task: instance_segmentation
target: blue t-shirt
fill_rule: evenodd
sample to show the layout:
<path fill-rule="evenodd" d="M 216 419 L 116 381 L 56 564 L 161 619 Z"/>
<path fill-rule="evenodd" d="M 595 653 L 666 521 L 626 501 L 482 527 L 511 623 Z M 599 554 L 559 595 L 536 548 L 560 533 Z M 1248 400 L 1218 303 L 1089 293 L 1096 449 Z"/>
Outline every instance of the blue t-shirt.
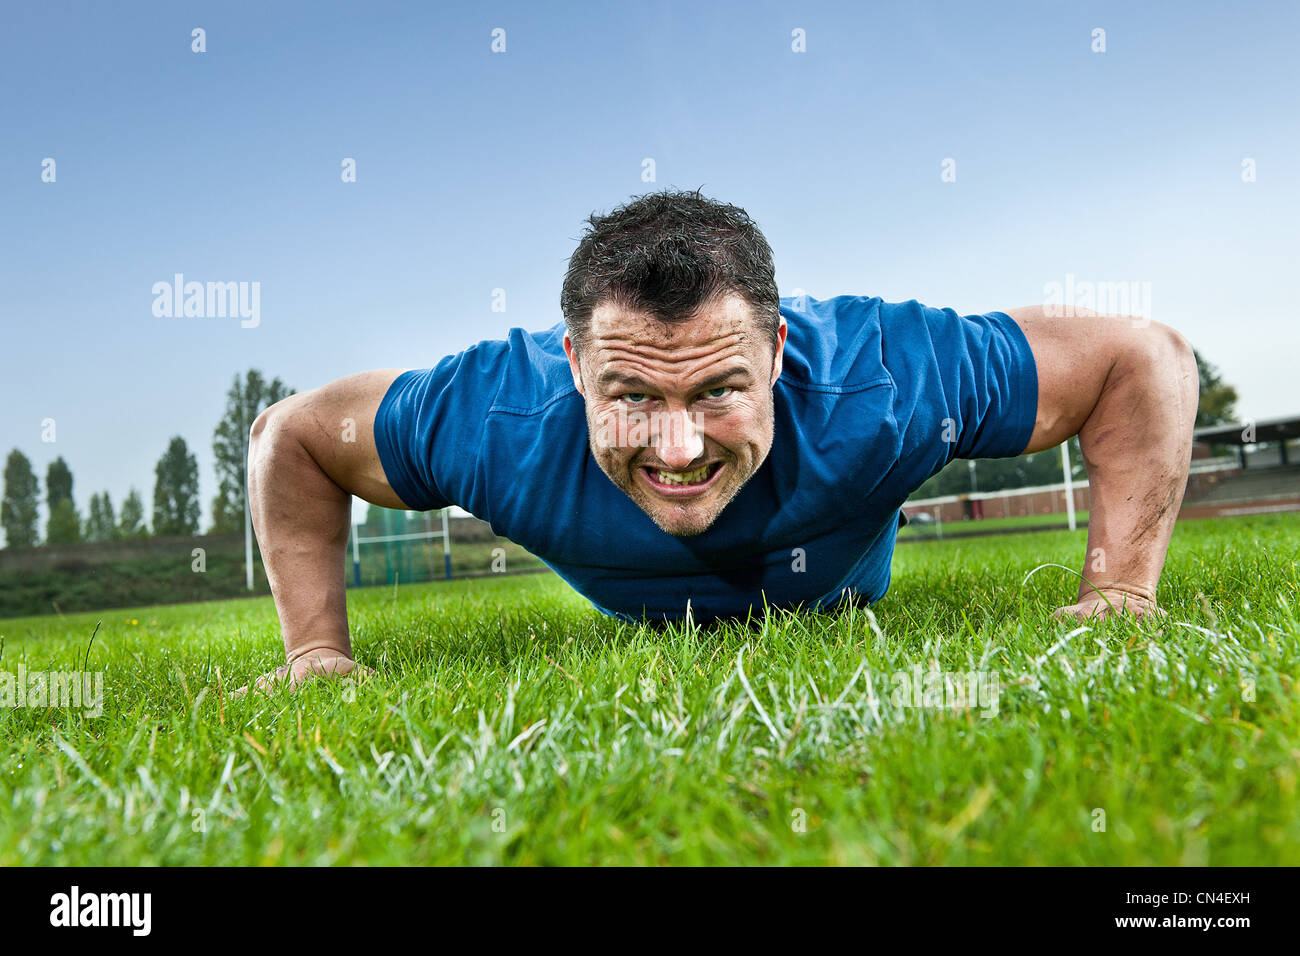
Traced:
<path fill-rule="evenodd" d="M 841 296 L 823 301 L 804 296 L 779 300 L 788 328 L 782 372 L 774 388 L 774 442 L 766 460 L 704 534 L 679 538 L 664 532 L 602 472 L 590 452 L 583 398 L 575 389 L 563 346 L 564 324 L 539 333 L 512 328 L 505 341 L 484 341 L 427 369 L 404 372 L 392 383 L 377 412 L 374 429 L 378 454 L 392 489 L 414 511 L 459 505 L 535 555 L 602 611 L 631 619 L 681 619 L 689 602 L 695 620 L 761 614 L 764 606 L 823 609 L 843 599 L 877 601 L 887 590 L 901 506 L 910 493 L 953 458 L 1011 457 L 1024 451 L 1033 430 L 1037 408 L 1037 369 L 1028 344 L 1017 323 L 1002 312 L 968 316 L 911 302 L 885 303 L 879 297 Z"/>

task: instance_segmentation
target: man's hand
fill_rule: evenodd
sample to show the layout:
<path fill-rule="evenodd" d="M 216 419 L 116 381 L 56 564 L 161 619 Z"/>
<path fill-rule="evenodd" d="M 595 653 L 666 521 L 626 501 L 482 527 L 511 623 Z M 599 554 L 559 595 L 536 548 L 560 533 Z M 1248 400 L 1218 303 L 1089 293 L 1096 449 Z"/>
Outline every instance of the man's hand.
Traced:
<path fill-rule="evenodd" d="M 1074 604 L 1057 608 L 1051 616 L 1057 620 L 1070 619 L 1081 620 L 1100 619 L 1127 614 L 1139 619 L 1149 616 L 1157 620 L 1164 618 L 1167 612 L 1157 607 L 1154 597 L 1136 590 L 1128 590 L 1116 587 L 1107 587 L 1098 591 L 1090 589 L 1087 595 Z"/>
<path fill-rule="evenodd" d="M 374 673 L 371 669 L 357 664 L 349 657 L 333 654 L 325 654 L 316 656 L 306 656 L 264 674 L 255 680 L 251 687 L 245 686 L 233 692 L 232 697 L 241 697 L 251 689 L 269 695 L 285 684 L 291 690 L 295 690 L 308 680 L 317 677 L 339 678 L 353 674 L 362 681 Z"/>

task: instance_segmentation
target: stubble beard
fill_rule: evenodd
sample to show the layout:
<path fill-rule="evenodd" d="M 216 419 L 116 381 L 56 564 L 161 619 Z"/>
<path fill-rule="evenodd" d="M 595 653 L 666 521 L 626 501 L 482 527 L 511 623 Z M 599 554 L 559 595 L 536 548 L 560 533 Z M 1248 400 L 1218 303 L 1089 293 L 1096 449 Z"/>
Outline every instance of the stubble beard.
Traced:
<path fill-rule="evenodd" d="M 655 497 L 636 481 L 636 472 L 643 466 L 639 463 L 644 456 L 638 454 L 624 462 L 617 461 L 614 449 L 601 449 L 594 440 L 598 425 L 588 415 L 588 434 L 591 453 L 602 471 L 664 532 L 675 537 L 694 537 L 707 531 L 763 464 L 772 446 L 774 431 L 774 409 L 769 405 L 766 434 L 766 450 L 754 463 L 751 471 L 742 477 L 737 473 L 738 457 L 720 445 L 725 472 L 721 477 L 723 482 L 708 494 L 708 511 L 701 510 L 700 501 L 679 505 Z M 669 515 L 677 516 L 678 521 L 666 520 Z"/>

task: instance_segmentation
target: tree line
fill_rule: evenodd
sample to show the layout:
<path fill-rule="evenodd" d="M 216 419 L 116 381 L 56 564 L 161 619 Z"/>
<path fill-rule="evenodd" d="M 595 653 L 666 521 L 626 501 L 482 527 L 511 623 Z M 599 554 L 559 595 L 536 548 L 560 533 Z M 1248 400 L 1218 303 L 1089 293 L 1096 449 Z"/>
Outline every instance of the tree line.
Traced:
<path fill-rule="evenodd" d="M 155 466 L 151 516 L 147 523 L 144 502 L 137 490 L 132 486 L 117 513 L 107 491 L 91 495 L 84 519 L 73 500 L 73 474 L 62 455 L 48 465 L 45 478 L 46 529 L 42 540 L 39 527 L 40 485 L 30 460 L 15 447 L 5 461 L 3 495 L 0 499 L 0 526 L 4 529 L 7 549 L 91 541 L 103 541 L 199 534 L 200 519 L 198 464 L 183 437 L 174 435 Z M 250 427 L 262 410 L 293 393 L 278 377 L 269 381 L 255 368 L 243 376 L 236 374 L 228 392 L 225 410 L 212 435 L 218 491 L 211 504 L 210 534 L 242 530 L 244 520 L 246 443 Z"/>

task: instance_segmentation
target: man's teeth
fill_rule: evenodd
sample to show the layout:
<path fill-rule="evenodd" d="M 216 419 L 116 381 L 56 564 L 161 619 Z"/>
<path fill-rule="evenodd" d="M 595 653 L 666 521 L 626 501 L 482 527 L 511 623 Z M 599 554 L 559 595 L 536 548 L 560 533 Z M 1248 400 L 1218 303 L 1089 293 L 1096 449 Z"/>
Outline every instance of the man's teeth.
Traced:
<path fill-rule="evenodd" d="M 657 470 L 656 474 L 660 482 L 666 484 L 692 484 L 702 482 L 708 477 L 710 466 L 706 465 L 694 471 L 688 472 L 673 472 Z"/>

